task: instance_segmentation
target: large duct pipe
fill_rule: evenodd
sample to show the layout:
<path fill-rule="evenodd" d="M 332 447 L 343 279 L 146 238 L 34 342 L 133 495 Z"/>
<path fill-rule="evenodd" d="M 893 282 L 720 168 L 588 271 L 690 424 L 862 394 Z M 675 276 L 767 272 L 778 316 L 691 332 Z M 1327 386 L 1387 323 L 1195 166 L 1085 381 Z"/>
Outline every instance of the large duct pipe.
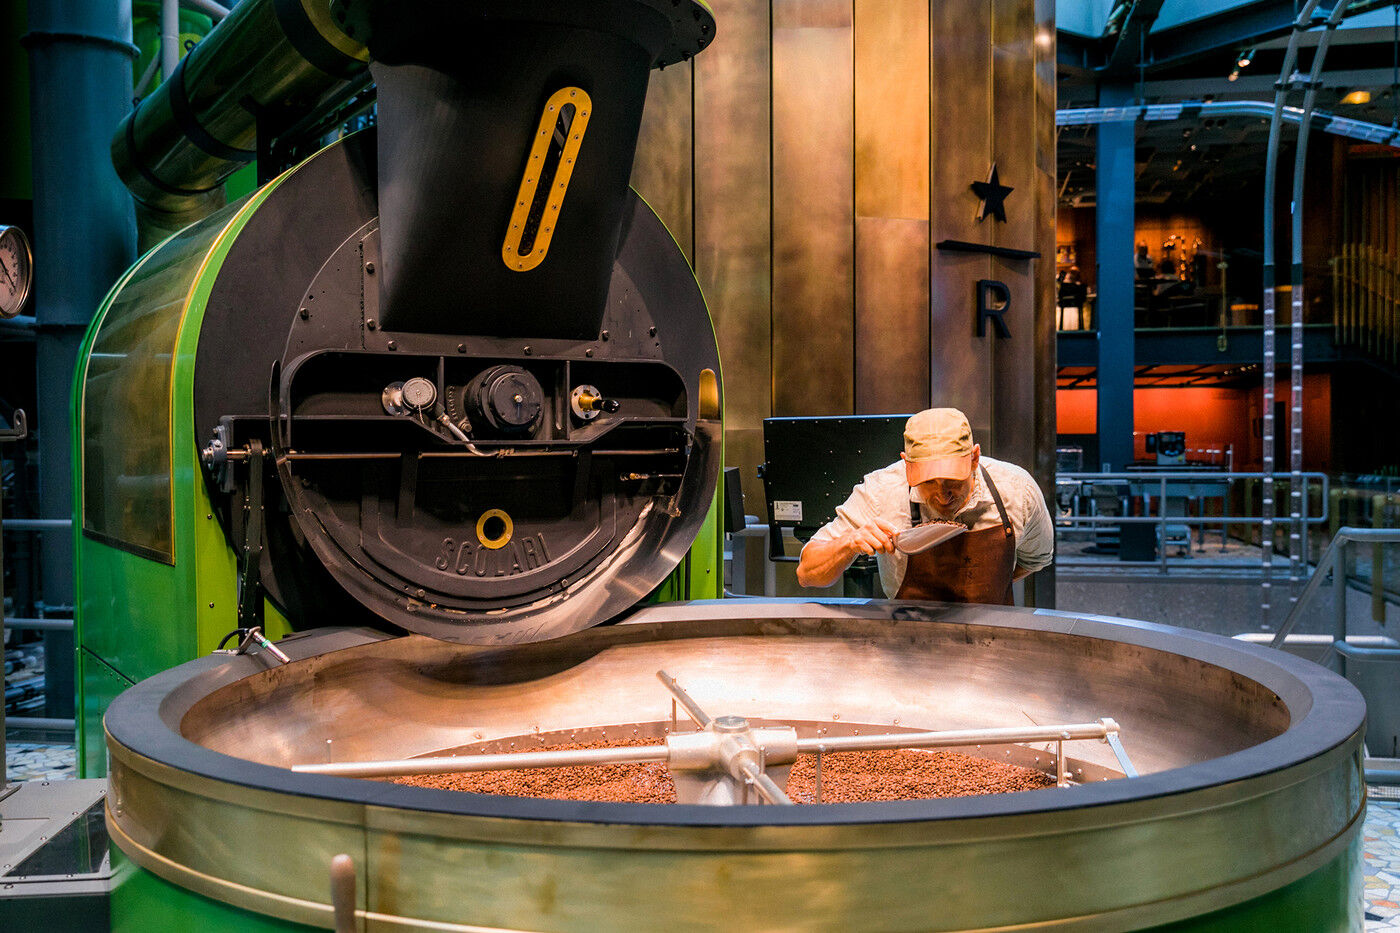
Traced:
<path fill-rule="evenodd" d="M 168 77 L 124 120 L 111 140 L 111 160 L 143 210 L 158 225 L 172 230 L 197 219 L 223 203 L 222 183 L 230 174 L 257 157 L 258 132 L 272 133 L 337 97 L 351 82 L 363 77 L 369 56 L 363 41 L 368 27 L 350 16 L 343 4 L 333 16 L 331 0 L 243 0 L 171 71 Z"/>

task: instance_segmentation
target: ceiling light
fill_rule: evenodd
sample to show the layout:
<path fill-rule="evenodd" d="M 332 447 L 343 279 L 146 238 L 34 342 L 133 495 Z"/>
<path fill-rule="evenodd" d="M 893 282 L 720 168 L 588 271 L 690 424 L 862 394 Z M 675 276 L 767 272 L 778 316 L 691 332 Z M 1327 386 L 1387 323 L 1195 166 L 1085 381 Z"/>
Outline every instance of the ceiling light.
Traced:
<path fill-rule="evenodd" d="M 1233 69 L 1227 77 L 1228 81 L 1233 82 L 1238 80 L 1240 76 L 1240 72 L 1238 68 Z"/>
<path fill-rule="evenodd" d="M 1256 52 L 1256 49 L 1250 49 L 1241 53 L 1237 60 L 1237 64 L 1239 68 L 1246 68 L 1251 64 Z"/>
<path fill-rule="evenodd" d="M 1356 90 L 1349 93 L 1341 99 L 1339 103 L 1349 105 L 1360 105 L 1370 103 L 1372 98 L 1371 92 L 1367 90 Z"/>

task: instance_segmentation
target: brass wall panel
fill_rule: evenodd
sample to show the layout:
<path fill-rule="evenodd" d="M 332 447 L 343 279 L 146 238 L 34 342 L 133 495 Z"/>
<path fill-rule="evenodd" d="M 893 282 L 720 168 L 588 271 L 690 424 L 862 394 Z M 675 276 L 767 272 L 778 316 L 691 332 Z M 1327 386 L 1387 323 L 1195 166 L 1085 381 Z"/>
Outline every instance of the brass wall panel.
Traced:
<path fill-rule="evenodd" d="M 925 219 L 929 218 L 929 0 L 854 0 L 854 22 L 855 216 Z"/>
<path fill-rule="evenodd" d="M 854 0 L 855 263 L 855 412 L 872 414 L 912 411 L 927 407 L 929 399 L 929 103 L 929 5 L 926 0 Z"/>
<path fill-rule="evenodd" d="M 855 224 L 855 344 L 856 348 L 855 413 L 872 414 L 911 412 L 928 407 L 929 365 L 929 226 L 925 220 L 881 217 L 857 217 Z"/>
<path fill-rule="evenodd" d="M 775 415 L 825 415 L 851 413 L 854 405 L 854 365 L 853 36 L 847 11 L 846 25 L 825 25 L 840 20 L 840 4 L 825 0 L 776 0 L 773 7 L 773 181 L 772 204 L 773 256 L 773 411 Z"/>
<path fill-rule="evenodd" d="M 853 26 L 853 0 L 771 0 L 773 29 L 786 28 L 840 28 Z M 832 70 L 840 67 L 840 61 L 831 61 L 821 70 Z"/>
<path fill-rule="evenodd" d="M 710 4 L 717 22 L 715 43 L 694 61 L 694 266 L 716 326 L 725 392 L 726 463 L 742 468 L 749 512 L 763 513 L 762 488 L 754 472 L 761 459 L 761 421 L 772 413 L 770 161 L 770 18 L 768 5 L 750 0 L 714 0 Z"/>
<path fill-rule="evenodd" d="M 987 220 L 980 224 L 975 220 L 979 202 L 969 185 L 986 179 L 991 161 L 991 11 L 987 0 L 948 0 L 930 5 L 931 55 L 931 238 L 934 244 L 946 239 L 988 243 Z M 931 395 L 934 405 L 952 405 L 963 409 L 988 453 L 995 453 L 995 438 L 989 434 L 992 421 L 990 336 L 980 339 L 975 336 L 975 282 L 992 276 L 987 256 L 934 250 L 931 262 Z"/>
<path fill-rule="evenodd" d="M 982 224 L 989 243 L 1014 249 L 1036 250 L 1039 182 L 1035 83 L 1034 0 L 991 0 L 992 32 L 992 66 L 990 75 L 993 109 L 990 159 L 997 164 L 1001 183 L 1016 189 L 1006 200 L 1007 224 L 988 216 Z M 992 278 L 1007 284 L 1013 302 L 1005 320 L 1012 333 L 1011 339 L 988 339 L 992 362 L 992 454 L 1032 469 L 1035 460 L 1036 388 L 1034 374 L 1037 356 L 1036 323 L 1037 271 L 1053 268 L 1053 251 L 1048 261 L 992 259 Z"/>
<path fill-rule="evenodd" d="M 693 164 L 694 146 L 692 132 L 693 63 L 683 63 L 652 72 L 632 171 L 631 184 L 656 212 L 694 265 L 693 199 Z"/>

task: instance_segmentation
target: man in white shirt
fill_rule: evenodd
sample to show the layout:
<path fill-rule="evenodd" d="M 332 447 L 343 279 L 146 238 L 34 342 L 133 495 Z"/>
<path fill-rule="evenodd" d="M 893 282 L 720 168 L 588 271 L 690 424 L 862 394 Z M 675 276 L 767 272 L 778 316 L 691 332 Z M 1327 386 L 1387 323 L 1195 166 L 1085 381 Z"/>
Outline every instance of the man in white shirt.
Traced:
<path fill-rule="evenodd" d="M 867 475 L 837 512 L 837 517 L 818 531 L 803 548 L 796 574 L 800 585 L 818 587 L 833 584 L 858 555 L 875 555 L 886 595 L 899 599 L 1012 604 L 1012 583 L 1050 564 L 1054 554 L 1054 529 L 1042 492 L 1028 472 L 1016 465 L 981 456 L 964 413 L 944 407 L 920 412 L 907 421 L 901 461 Z M 895 548 L 896 533 L 928 521 L 957 522 L 968 530 L 922 553 L 906 555 Z"/>

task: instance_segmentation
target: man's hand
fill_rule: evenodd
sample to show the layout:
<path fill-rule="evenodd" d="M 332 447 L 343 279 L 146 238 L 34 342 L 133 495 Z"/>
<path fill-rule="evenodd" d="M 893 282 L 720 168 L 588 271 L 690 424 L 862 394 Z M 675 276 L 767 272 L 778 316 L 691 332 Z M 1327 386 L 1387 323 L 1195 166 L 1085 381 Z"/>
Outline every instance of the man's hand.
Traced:
<path fill-rule="evenodd" d="M 865 555 L 873 555 L 877 553 L 890 553 L 895 549 L 894 538 L 897 529 L 888 522 L 878 517 L 869 523 L 855 530 L 848 538 L 846 543 L 848 548 Z M 855 553 L 851 553 L 854 560 Z"/>
<path fill-rule="evenodd" d="M 823 542 L 809 542 L 803 550 L 797 569 L 798 583 L 805 587 L 822 587 L 832 585 L 858 556 L 893 552 L 895 527 L 885 520 L 877 518 L 842 537 Z"/>

